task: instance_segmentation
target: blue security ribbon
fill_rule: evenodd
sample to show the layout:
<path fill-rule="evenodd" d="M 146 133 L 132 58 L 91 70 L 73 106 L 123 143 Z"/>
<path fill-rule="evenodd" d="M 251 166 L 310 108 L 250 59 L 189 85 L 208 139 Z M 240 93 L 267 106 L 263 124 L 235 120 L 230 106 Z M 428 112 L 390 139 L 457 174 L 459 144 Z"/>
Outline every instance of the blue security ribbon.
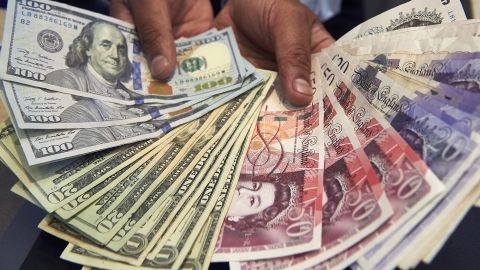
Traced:
<path fill-rule="evenodd" d="M 158 117 L 162 115 L 159 110 L 158 108 L 150 108 L 148 111 L 152 118 L 153 119 Z"/>
<path fill-rule="evenodd" d="M 172 128 L 170 124 L 171 123 L 166 122 L 168 123 L 165 123 L 160 126 L 161 130 L 165 133 L 167 133 L 172 130 Z"/>
<path fill-rule="evenodd" d="M 136 97 L 134 98 L 135 104 L 136 105 L 143 105 L 144 103 L 144 98 L 142 97 Z"/>

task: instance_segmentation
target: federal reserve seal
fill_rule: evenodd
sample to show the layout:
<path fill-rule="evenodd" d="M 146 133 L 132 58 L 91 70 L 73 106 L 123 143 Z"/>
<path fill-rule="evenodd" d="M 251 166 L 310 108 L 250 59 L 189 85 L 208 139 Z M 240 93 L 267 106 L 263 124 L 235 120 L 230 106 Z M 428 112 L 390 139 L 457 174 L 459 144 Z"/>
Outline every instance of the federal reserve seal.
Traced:
<path fill-rule="evenodd" d="M 63 47 L 63 41 L 61 37 L 57 32 L 50 30 L 46 29 L 39 32 L 37 36 L 37 41 L 40 47 L 46 51 L 52 53 L 56 53 L 60 51 Z"/>

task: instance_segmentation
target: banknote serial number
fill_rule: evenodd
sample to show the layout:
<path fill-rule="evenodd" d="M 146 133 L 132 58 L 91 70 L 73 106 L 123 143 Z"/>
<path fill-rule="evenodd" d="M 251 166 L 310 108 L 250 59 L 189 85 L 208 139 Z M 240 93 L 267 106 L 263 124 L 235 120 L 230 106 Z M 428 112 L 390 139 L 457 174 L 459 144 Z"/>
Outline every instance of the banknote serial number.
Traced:
<path fill-rule="evenodd" d="M 38 20 L 49 22 L 57 25 L 61 25 L 67 28 L 78 30 L 78 25 L 74 23 L 70 22 L 71 18 L 62 17 L 58 15 L 41 14 L 47 11 L 51 11 L 52 9 L 50 5 L 43 3 L 39 3 L 34 1 L 30 1 L 22 0 L 18 5 L 24 6 L 26 10 L 22 10 L 21 13 L 22 16 L 27 17 L 27 18 L 23 18 L 20 19 L 20 24 L 29 25 L 33 24 L 31 20 L 27 19 L 28 18 L 32 18 Z"/>
<path fill-rule="evenodd" d="M 25 17 L 31 17 L 35 19 L 46 21 L 57 25 L 61 25 L 69 29 L 73 29 L 76 30 L 78 29 L 78 25 L 73 23 L 68 22 L 61 19 L 45 15 L 29 12 L 31 11 L 22 11 L 21 14 Z M 27 25 L 27 26 L 32 25 L 32 21 L 28 19 L 24 18 L 20 19 L 20 24 Z"/>

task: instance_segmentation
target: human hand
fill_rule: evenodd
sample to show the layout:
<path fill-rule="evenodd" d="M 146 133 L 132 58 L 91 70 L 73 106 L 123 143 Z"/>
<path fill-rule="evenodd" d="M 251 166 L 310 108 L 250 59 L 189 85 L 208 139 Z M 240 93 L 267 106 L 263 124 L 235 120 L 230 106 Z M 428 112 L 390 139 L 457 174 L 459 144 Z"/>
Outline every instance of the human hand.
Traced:
<path fill-rule="evenodd" d="M 209 0 L 112 0 L 110 10 L 112 16 L 131 23 L 135 25 L 143 48 L 146 56 L 150 64 L 150 69 L 154 77 L 164 80 L 168 78 L 172 73 L 176 64 L 176 53 L 174 40 L 181 37 L 188 37 L 196 35 L 206 31 L 213 27 L 213 10 Z"/>
<path fill-rule="evenodd" d="M 232 26 L 242 54 L 246 58 L 258 67 L 276 70 L 278 69 L 283 88 L 288 99 L 293 105 L 308 105 L 312 100 L 314 93 L 310 83 L 311 65 L 310 58 L 312 53 L 318 52 L 332 44 L 334 40 L 319 21 L 316 15 L 296 0 L 229 0 L 224 8 L 215 19 L 214 25 L 219 29 Z"/>

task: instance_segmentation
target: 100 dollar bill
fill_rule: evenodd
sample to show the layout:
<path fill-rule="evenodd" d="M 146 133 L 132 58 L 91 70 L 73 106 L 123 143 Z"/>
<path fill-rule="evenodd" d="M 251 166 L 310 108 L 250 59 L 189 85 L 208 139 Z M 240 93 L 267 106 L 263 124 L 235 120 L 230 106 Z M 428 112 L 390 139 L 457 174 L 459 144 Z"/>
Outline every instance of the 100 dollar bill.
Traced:
<path fill-rule="evenodd" d="M 188 122 L 198 118 L 215 109 L 238 96 L 248 91 L 262 82 L 264 78 L 260 73 L 255 73 L 248 78 L 240 90 L 231 93 L 224 96 L 222 95 L 214 98 L 211 103 L 206 105 L 197 107 L 184 113 L 177 114 L 165 119 L 160 118 L 141 123 L 135 123 L 124 125 L 92 128 L 57 130 L 24 130 L 16 128 L 17 134 L 29 165 L 34 165 L 56 161 L 122 145 L 148 139 L 157 138 L 163 136 L 174 128 Z M 17 122 L 14 118 L 12 121 Z"/>
<path fill-rule="evenodd" d="M 148 103 L 175 103 L 203 96 L 210 96 L 239 88 L 247 71 L 231 29 L 222 30 L 208 35 L 176 42 L 177 64 L 174 75 L 166 84 L 152 79 L 148 65 L 139 43 L 139 39 L 132 25 L 113 18 L 83 10 L 52 1 L 38 0 L 9 0 L 3 44 L 11 44 L 2 50 L 0 73 L 3 79 L 52 90 L 128 105 Z M 82 41 L 90 38 L 88 45 Z"/>
<path fill-rule="evenodd" d="M 155 105 L 149 104 L 128 106 L 59 92 L 55 92 L 20 84 L 4 82 L 6 98 L 12 111 L 17 126 L 22 129 L 68 129 L 91 128 L 114 126 L 145 122 L 153 119 L 158 120 L 169 120 L 182 121 L 182 117 L 191 118 L 193 112 L 199 112 L 207 110 L 212 110 L 247 91 L 251 85 L 259 83 L 263 78 L 259 73 L 253 72 L 243 83 L 241 88 L 236 91 L 232 91 L 216 95 L 205 99 L 199 98 L 189 101 L 173 104 L 165 104 Z"/>
<path fill-rule="evenodd" d="M 102 127 L 143 122 L 156 118 L 163 117 L 168 113 L 181 110 L 200 102 L 202 100 L 190 101 L 176 104 L 146 105 L 127 106 L 99 100 L 54 91 L 50 91 L 43 89 L 21 84 L 12 83 L 4 81 L 5 94 L 8 102 L 16 121 L 18 127 L 22 129 L 72 129 Z"/>

